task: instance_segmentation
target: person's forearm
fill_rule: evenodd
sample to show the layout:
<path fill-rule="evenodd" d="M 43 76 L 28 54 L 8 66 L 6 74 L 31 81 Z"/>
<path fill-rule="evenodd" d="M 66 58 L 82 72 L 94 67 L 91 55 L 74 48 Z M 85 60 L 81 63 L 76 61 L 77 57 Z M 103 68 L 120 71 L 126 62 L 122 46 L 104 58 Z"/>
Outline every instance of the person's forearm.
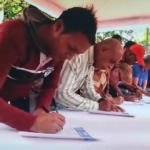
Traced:
<path fill-rule="evenodd" d="M 144 86 L 142 87 L 144 91 L 146 90 L 146 86 Z"/>
<path fill-rule="evenodd" d="M 50 106 L 55 93 L 55 87 L 54 89 L 52 88 L 48 89 L 42 90 L 41 91 L 38 96 L 37 101 L 36 109 L 39 108 L 41 108 L 46 111 L 44 112 L 47 112 L 47 114 L 50 110 Z"/>
<path fill-rule="evenodd" d="M 126 87 L 127 87 L 129 91 L 133 92 L 137 92 L 135 91 L 138 90 L 142 93 L 140 94 L 146 94 L 146 92 L 144 90 L 137 86 L 131 85 L 126 85 Z"/>
<path fill-rule="evenodd" d="M 146 89 L 147 85 L 147 81 L 145 81 L 142 88 L 143 88 L 144 92 Z"/>
<path fill-rule="evenodd" d="M 118 87 L 117 90 L 118 96 L 123 96 L 124 97 L 123 93 L 122 92 Z"/>
<path fill-rule="evenodd" d="M 71 90 L 66 90 L 64 89 L 63 91 L 59 90 L 57 90 L 56 95 L 55 94 L 57 100 L 61 103 L 63 103 L 63 104 L 68 106 L 68 107 L 73 109 L 76 110 L 81 110 L 85 111 L 92 110 L 98 110 L 99 108 L 99 103 L 96 101 L 90 100 L 92 99 L 85 98 L 77 94 L 73 91 Z"/>
<path fill-rule="evenodd" d="M 119 85 L 113 85 L 113 86 L 116 90 L 118 94 L 118 96 L 124 96 L 122 92 L 118 86 Z"/>
<path fill-rule="evenodd" d="M 137 87 L 138 86 L 130 85 L 125 84 L 128 90 L 132 92 L 134 92 Z"/>
<path fill-rule="evenodd" d="M 138 87 L 138 90 L 143 94 L 149 97 L 150 97 L 150 92 L 148 92 Z"/>
<path fill-rule="evenodd" d="M 138 89 L 141 93 L 146 95 L 147 92 L 143 89 L 142 89 L 139 87 L 137 87 Z"/>
<path fill-rule="evenodd" d="M 98 94 L 95 90 L 93 78 L 94 73 L 94 69 L 90 71 L 90 74 L 85 77 L 85 81 L 84 82 L 80 88 L 80 90 L 84 91 L 83 92 L 82 96 L 83 94 L 83 97 L 85 97 L 89 99 L 93 99 L 91 100 L 97 101 L 101 98 L 100 94 Z"/>
<path fill-rule="evenodd" d="M 12 106 L 6 102 L 1 98 L 0 99 L 0 122 L 12 127 L 13 128 L 14 128 L 20 131 L 30 131 L 30 128 L 34 122 L 37 116 L 32 114 L 30 114 L 24 111 Z"/>

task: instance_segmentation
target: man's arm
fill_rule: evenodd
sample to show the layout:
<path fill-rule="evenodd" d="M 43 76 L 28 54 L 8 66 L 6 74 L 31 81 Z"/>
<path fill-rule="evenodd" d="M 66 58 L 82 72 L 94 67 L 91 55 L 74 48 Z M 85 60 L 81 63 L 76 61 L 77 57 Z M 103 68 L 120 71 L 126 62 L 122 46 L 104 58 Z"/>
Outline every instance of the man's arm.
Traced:
<path fill-rule="evenodd" d="M 136 92 L 139 91 L 140 93 L 150 97 L 150 92 L 145 91 L 145 90 L 140 88 L 140 87 L 137 86 L 136 88 Z M 133 90 L 133 87 L 135 90 L 135 87 L 131 85 L 130 88 L 131 86 Z M 147 83 L 143 82 L 146 84 L 145 87 L 146 89 Z M 141 98 L 139 99 L 142 99 L 142 95 Z"/>
<path fill-rule="evenodd" d="M 137 86 L 138 84 L 139 78 L 133 77 L 132 82 L 133 84 Z"/>
<path fill-rule="evenodd" d="M 135 99 L 135 97 L 133 96 L 125 96 L 122 92 L 120 88 L 119 89 L 118 85 L 112 85 L 113 88 L 117 91 L 118 95 L 119 96 L 123 97 L 125 101 L 134 101 Z"/>
<path fill-rule="evenodd" d="M 30 128 L 36 118 L 37 117 L 33 115 L 25 112 L 14 107 L 10 105 L 6 102 L 0 97 L 0 122 L 17 129 L 20 130 L 24 130 L 29 131 Z M 17 47 L 15 47 L 15 45 L 12 41 L 7 39 L 0 33 L 0 89 L 2 88 L 7 76 L 12 65 L 18 60 L 18 56 Z"/>
<path fill-rule="evenodd" d="M 52 63 L 56 63 L 55 68 L 55 69 L 51 74 L 44 78 L 43 84 L 42 85 L 41 90 L 38 96 L 37 100 L 37 104 L 36 108 L 37 108 L 34 114 L 38 115 L 38 116 L 34 123 L 31 127 L 30 130 L 34 132 L 52 133 L 55 133 L 63 129 L 63 127 L 65 123 L 65 117 L 58 113 L 49 113 L 50 109 L 50 105 L 54 96 L 55 90 L 57 88 L 57 84 L 59 79 L 61 68 L 62 70 L 63 62 L 59 62 L 59 63 L 52 60 Z"/>
<path fill-rule="evenodd" d="M 143 84 L 143 85 L 142 87 L 145 92 L 147 85 L 147 79 Z"/>
<path fill-rule="evenodd" d="M 150 97 L 150 92 L 144 91 L 146 90 L 139 88 L 141 87 L 136 86 L 138 87 L 136 87 L 139 92 L 140 90 L 140 93 Z M 146 82 L 146 84 L 147 84 L 147 83 Z"/>
<path fill-rule="evenodd" d="M 73 85 L 77 83 L 74 83 L 79 80 L 77 78 L 76 80 L 76 75 L 78 72 L 78 68 L 82 67 L 82 65 L 80 66 L 79 62 L 75 60 L 71 61 L 73 62 L 66 61 L 66 66 L 65 64 L 64 69 L 63 71 L 60 79 L 58 88 L 56 92 L 56 99 L 58 99 L 58 101 L 64 104 L 73 109 L 82 110 L 88 110 L 93 109 L 98 110 L 99 108 L 99 103 L 96 101 L 95 101 L 92 99 L 85 98 L 75 93 L 77 89 L 73 89 Z M 84 79 L 82 79 L 83 81 L 84 83 Z"/>
<path fill-rule="evenodd" d="M 94 67 L 87 76 L 86 75 L 85 81 L 81 87 L 82 92 L 83 91 L 82 95 L 85 97 L 95 101 L 97 101 L 101 98 L 100 94 L 99 94 L 95 91 L 93 77 L 94 71 Z"/>
<path fill-rule="evenodd" d="M 125 97 L 124 96 L 122 92 L 118 86 L 119 85 L 112 85 L 112 89 L 113 87 L 116 91 L 118 95 L 119 96 Z"/>
<path fill-rule="evenodd" d="M 144 73 L 146 73 L 143 78 L 143 83 L 142 87 L 145 92 L 147 87 L 147 82 L 149 74 L 148 70 Z"/>
<path fill-rule="evenodd" d="M 142 89 L 137 86 L 133 85 L 126 85 L 127 89 L 130 91 L 135 93 L 135 97 L 139 99 L 142 99 L 142 94 L 144 94 Z"/>
<path fill-rule="evenodd" d="M 137 64 L 136 64 L 132 66 L 132 79 L 133 77 L 132 81 L 133 85 L 137 86 L 138 84 L 141 73 L 141 66 L 140 66 Z M 131 86 L 129 85 L 128 87 L 131 92 L 132 90 L 133 92 L 134 88 L 131 84 Z"/>

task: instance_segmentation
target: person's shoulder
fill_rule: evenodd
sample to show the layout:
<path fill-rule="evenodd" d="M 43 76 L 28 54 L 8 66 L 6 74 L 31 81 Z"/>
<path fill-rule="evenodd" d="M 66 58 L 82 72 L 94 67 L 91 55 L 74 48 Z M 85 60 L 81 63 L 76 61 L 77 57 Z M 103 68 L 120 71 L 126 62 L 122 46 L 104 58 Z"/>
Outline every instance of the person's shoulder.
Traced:
<path fill-rule="evenodd" d="M 28 33 L 26 31 L 26 25 L 19 19 L 12 19 L 14 20 L 7 21 L 1 24 L 0 27 L 0 44 L 1 48 L 0 51 L 6 51 L 10 54 L 8 55 L 18 55 L 19 57 L 19 59 L 24 59 L 26 56 L 26 42 L 27 44 L 26 36 Z"/>
<path fill-rule="evenodd" d="M 88 63 L 86 64 L 93 63 L 93 58 L 94 48 L 92 45 L 90 48 L 86 50 L 86 52 L 77 56 L 77 60 L 78 59 L 82 62 L 84 62 L 84 64 Z"/>
<path fill-rule="evenodd" d="M 90 50 L 89 48 L 85 53 L 76 55 L 72 58 L 71 62 L 74 63 L 75 62 L 79 64 L 83 64 L 84 61 L 84 65 L 88 60 L 88 58 Z"/>
<path fill-rule="evenodd" d="M 13 19 L 8 21 L 7 21 L 1 24 L 0 27 L 0 33 L 4 35 L 5 35 L 6 38 L 9 38 L 7 37 L 15 39 L 15 37 L 17 37 L 24 33 L 25 33 L 26 27 L 26 25 L 19 19 Z"/>
<path fill-rule="evenodd" d="M 136 63 L 132 66 L 138 67 L 142 66 L 138 63 Z"/>
<path fill-rule="evenodd" d="M 142 66 L 139 64 L 137 63 L 133 65 L 132 68 L 135 69 L 142 69 Z"/>

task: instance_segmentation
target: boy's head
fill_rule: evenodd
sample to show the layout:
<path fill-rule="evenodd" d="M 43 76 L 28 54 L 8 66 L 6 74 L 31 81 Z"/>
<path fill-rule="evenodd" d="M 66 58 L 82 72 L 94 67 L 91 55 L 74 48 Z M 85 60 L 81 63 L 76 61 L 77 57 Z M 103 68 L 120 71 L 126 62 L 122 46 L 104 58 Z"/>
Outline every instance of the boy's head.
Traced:
<path fill-rule="evenodd" d="M 55 59 L 60 60 L 70 59 L 76 54 L 80 54 L 85 52 L 89 47 L 95 43 L 95 36 L 97 28 L 97 22 L 93 5 L 89 6 L 91 7 L 81 8 L 83 7 L 77 7 L 71 8 L 63 12 L 55 21 L 53 25 L 52 36 L 51 40 L 49 40 L 50 45 L 49 46 L 50 49 L 53 49 L 53 52 L 51 54 Z"/>
<path fill-rule="evenodd" d="M 143 46 L 140 45 L 135 42 L 131 41 L 128 41 L 125 45 L 124 47 L 125 51 L 123 57 L 123 61 L 128 64 L 130 65 L 134 65 L 137 61 L 140 65 L 144 66 L 144 63 L 143 58 L 145 54 L 145 50 Z"/>
<path fill-rule="evenodd" d="M 125 63 L 118 63 L 118 65 L 117 63 L 111 71 L 110 76 L 110 84 L 118 84 L 119 82 L 119 81 L 126 84 L 130 85 L 132 82 L 132 70 L 131 66 Z"/>

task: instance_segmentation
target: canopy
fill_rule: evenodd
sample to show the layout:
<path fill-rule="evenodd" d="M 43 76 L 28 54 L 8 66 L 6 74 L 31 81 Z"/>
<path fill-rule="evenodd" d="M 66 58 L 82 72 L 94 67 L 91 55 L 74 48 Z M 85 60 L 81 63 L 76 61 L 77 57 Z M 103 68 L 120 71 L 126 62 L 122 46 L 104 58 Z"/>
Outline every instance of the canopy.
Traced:
<path fill-rule="evenodd" d="M 150 0 L 25 0 L 28 2 L 34 5 L 40 9 L 51 15 L 55 17 L 58 17 L 62 12 L 62 11 L 71 7 L 78 6 L 84 6 L 92 4 L 94 5 L 96 10 L 97 10 L 96 15 L 98 19 L 98 30 L 108 29 L 112 29 L 118 27 L 121 29 L 123 27 L 138 25 L 143 25 L 150 26 Z"/>

